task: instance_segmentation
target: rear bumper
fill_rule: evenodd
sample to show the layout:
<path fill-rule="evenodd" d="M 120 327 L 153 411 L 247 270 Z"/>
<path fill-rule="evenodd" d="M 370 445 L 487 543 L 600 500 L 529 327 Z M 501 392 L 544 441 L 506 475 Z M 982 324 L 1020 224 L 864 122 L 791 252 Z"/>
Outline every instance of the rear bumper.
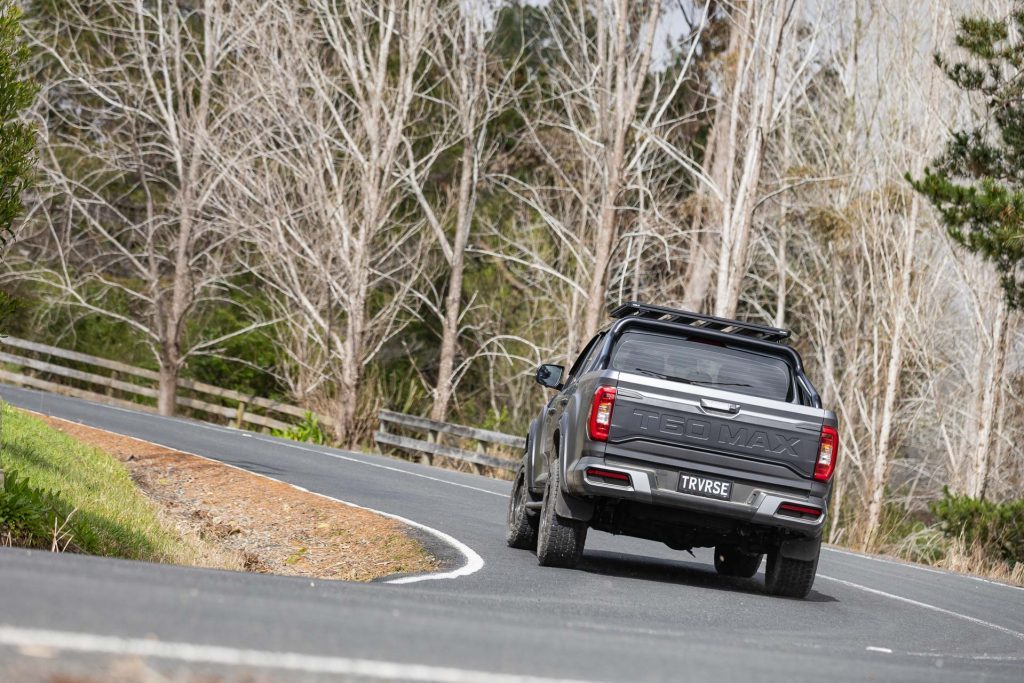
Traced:
<path fill-rule="evenodd" d="M 565 479 L 570 493 L 590 498 L 612 498 L 695 512 L 773 528 L 785 529 L 809 536 L 820 536 L 827 513 L 827 487 L 821 484 L 821 496 L 817 492 L 766 484 L 750 479 L 749 473 L 703 472 L 701 466 L 679 461 L 670 467 L 661 464 L 651 465 L 636 461 L 626 463 L 596 455 L 585 455 L 569 467 Z M 732 497 L 728 501 L 680 492 L 678 486 L 680 473 L 712 477 L 733 482 Z M 629 483 L 613 483 L 586 475 L 586 470 L 592 467 L 628 475 Z M 799 516 L 779 510 L 784 502 L 821 509 L 821 516 Z"/>

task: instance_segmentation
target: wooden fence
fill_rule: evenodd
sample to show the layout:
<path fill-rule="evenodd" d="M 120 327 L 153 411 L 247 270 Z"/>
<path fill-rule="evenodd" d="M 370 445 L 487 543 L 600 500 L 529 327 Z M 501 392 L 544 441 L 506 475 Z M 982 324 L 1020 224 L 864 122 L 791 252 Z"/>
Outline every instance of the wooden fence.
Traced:
<path fill-rule="evenodd" d="M 158 394 L 159 373 L 111 360 L 17 338 L 6 336 L 0 339 L 0 363 L 18 366 L 19 372 L 0 368 L 0 381 L 144 411 L 155 412 L 156 408 L 151 403 L 134 401 L 117 396 L 133 395 L 155 400 Z M 248 424 L 260 428 L 283 430 L 293 427 L 296 418 L 304 418 L 308 411 L 299 407 L 183 378 L 178 381 L 178 392 L 189 392 L 193 395 L 178 395 L 175 400 L 178 406 L 226 419 L 239 429 Z M 61 359 L 109 372 L 104 374 L 60 364 Z M 230 405 L 203 400 L 195 395 L 225 399 Z M 317 416 L 318 421 L 327 426 L 334 424 L 329 418 Z M 82 384 L 100 388 L 102 392 L 82 387 Z M 73 383 L 52 381 L 61 377 Z"/>
<path fill-rule="evenodd" d="M 380 429 L 375 435 L 375 440 L 379 445 L 395 447 L 407 451 L 418 453 L 422 463 L 433 464 L 434 455 L 470 463 L 474 472 L 480 473 L 483 466 L 502 471 L 513 471 L 518 464 L 518 458 L 525 447 L 525 439 L 521 437 L 454 424 L 435 421 L 430 419 L 382 410 L 379 414 Z M 452 441 L 475 441 L 476 450 L 468 450 L 458 446 L 444 443 L 446 435 Z M 426 439 L 415 438 L 394 433 L 395 427 L 426 434 Z"/>
<path fill-rule="evenodd" d="M 18 367 L 14 371 L 0 365 L 0 381 L 143 411 L 156 412 L 154 402 L 158 395 L 159 373 L 111 360 L 13 337 L 0 337 L 0 363 Z M 525 445 L 525 438 L 384 410 L 379 413 L 380 429 L 375 435 L 377 445 L 414 453 L 424 464 L 433 465 L 435 456 L 469 464 L 474 472 L 481 473 L 483 468 L 506 472 L 514 471 Z M 287 430 L 309 412 L 299 407 L 187 379 L 179 379 L 176 400 L 178 406 L 224 419 L 238 428 L 248 425 L 261 429 Z M 325 427 L 333 427 L 334 421 L 327 417 L 315 416 Z M 397 430 L 427 435 L 425 439 L 399 434 Z M 214 397 L 227 403 L 213 403 L 198 396 Z M 153 399 L 148 402 L 130 401 L 131 396 Z M 468 443 L 474 450 L 463 448 Z"/>

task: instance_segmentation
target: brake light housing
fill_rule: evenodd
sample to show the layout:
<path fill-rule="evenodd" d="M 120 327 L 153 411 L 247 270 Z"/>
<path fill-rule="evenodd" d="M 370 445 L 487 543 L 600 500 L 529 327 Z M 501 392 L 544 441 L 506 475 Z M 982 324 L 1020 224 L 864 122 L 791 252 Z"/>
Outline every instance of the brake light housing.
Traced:
<path fill-rule="evenodd" d="M 802 517 L 806 516 L 816 518 L 821 517 L 822 513 L 822 509 L 815 507 L 789 502 L 783 502 L 778 506 L 777 513 L 784 514 L 791 514 Z"/>
<path fill-rule="evenodd" d="M 601 480 L 602 482 L 624 486 L 631 486 L 631 479 L 629 475 L 625 473 L 596 467 L 589 467 L 584 471 L 587 477 Z"/>
<path fill-rule="evenodd" d="M 609 434 L 616 393 L 615 387 L 601 386 L 596 389 L 591 408 L 588 424 L 588 434 L 591 440 L 606 442 Z"/>
<path fill-rule="evenodd" d="M 817 456 L 814 469 L 813 478 L 819 481 L 827 481 L 831 479 L 837 465 L 839 442 L 837 429 L 827 425 L 822 427 Z"/>

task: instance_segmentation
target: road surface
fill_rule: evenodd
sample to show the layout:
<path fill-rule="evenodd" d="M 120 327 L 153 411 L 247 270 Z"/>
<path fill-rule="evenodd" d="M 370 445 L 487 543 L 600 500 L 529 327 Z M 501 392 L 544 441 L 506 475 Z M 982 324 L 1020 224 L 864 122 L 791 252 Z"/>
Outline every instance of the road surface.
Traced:
<path fill-rule="evenodd" d="M 690 680 L 739 681 L 1024 681 L 1024 589 L 829 548 L 824 549 L 814 590 L 806 601 L 765 596 L 762 572 L 751 580 L 718 577 L 708 551 L 677 552 L 655 543 L 591 532 L 578 570 L 540 568 L 531 553 L 506 548 L 502 534 L 509 483 L 380 457 L 303 444 L 181 419 L 166 418 L 3 385 L 0 395 L 13 405 L 209 457 L 325 495 L 400 516 L 423 526 L 451 566 L 436 577 L 412 577 L 405 583 L 356 584 L 199 569 L 15 549 L 0 549 L 0 682 L 33 669 L 34 657 L 48 657 L 83 672 L 127 655 L 167 671 L 206 671 L 231 677 L 252 673 L 276 681 L 390 680 L 485 681 L 541 680 L 640 681 Z"/>

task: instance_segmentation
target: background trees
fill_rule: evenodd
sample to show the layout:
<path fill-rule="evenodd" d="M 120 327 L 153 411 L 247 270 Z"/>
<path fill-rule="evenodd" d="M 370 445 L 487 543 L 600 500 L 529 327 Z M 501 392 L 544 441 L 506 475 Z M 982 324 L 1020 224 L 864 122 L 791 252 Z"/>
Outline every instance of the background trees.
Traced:
<path fill-rule="evenodd" d="M 0 249 L 5 247 L 15 238 L 11 226 L 23 209 L 21 195 L 31 182 L 34 159 L 35 132 L 32 126 L 21 118 L 22 112 L 31 105 L 36 91 L 35 85 L 26 79 L 24 73 L 29 54 L 20 34 L 19 25 L 22 12 L 11 2 L 5 1 L 0 4 Z"/>
<path fill-rule="evenodd" d="M 840 418 L 843 448 L 829 531 L 831 540 L 875 548 L 895 537 L 917 539 L 942 488 L 998 501 L 1017 496 L 1023 477 L 1024 387 L 1020 290 L 1020 33 L 1024 15 L 1018 5 L 945 0 L 896 9 L 882 0 L 645 2 L 566 0 L 536 3 L 423 0 L 195 3 L 106 1 L 94 3 L 28 3 L 33 70 L 45 84 L 37 107 L 45 188 L 29 201 L 24 241 L 6 264 L 2 279 L 28 302 L 21 334 L 124 354 L 143 347 L 166 379 L 160 408 L 170 411 L 176 374 L 212 371 L 203 362 L 216 355 L 219 383 L 286 397 L 327 416 L 338 443 L 365 444 L 379 406 L 521 433 L 541 400 L 530 376 L 538 361 L 570 361 L 613 304 L 636 298 L 792 327 L 812 377 Z M 956 17 L 985 10 L 989 19 L 955 22 Z M 960 51 L 933 64 L 932 52 Z M 972 250 L 953 248 L 946 231 Z"/>
<path fill-rule="evenodd" d="M 165 1 L 142 4 L 126 0 L 86 6 L 74 2 L 34 6 L 27 28 L 45 85 L 39 97 L 42 186 L 46 188 L 33 206 L 30 224 L 37 230 L 8 277 L 33 283 L 50 306 L 66 305 L 120 322 L 139 336 L 157 362 L 160 374 L 158 408 L 162 415 L 174 414 L 177 378 L 188 357 L 211 350 L 244 327 L 213 338 L 203 329 L 187 325 L 204 307 L 231 305 L 232 278 L 242 271 L 234 255 L 236 228 L 225 220 L 221 189 L 246 149 L 237 146 L 235 115 L 247 105 L 233 70 L 261 15 L 253 4 L 205 2 L 193 7 Z"/>
<path fill-rule="evenodd" d="M 1022 155 L 1024 151 L 1024 83 L 1020 80 L 1024 61 L 1024 10 L 1016 6 L 1008 15 L 999 17 L 969 16 L 960 19 L 955 42 L 966 54 L 968 61 L 951 61 L 937 52 L 935 61 L 957 88 L 972 96 L 973 104 L 982 110 L 971 120 L 970 127 L 954 131 L 943 153 L 913 186 L 928 198 L 938 210 L 951 237 L 969 249 L 995 262 L 1000 274 L 1008 303 L 1015 308 L 1024 307 L 1024 199 Z"/>

